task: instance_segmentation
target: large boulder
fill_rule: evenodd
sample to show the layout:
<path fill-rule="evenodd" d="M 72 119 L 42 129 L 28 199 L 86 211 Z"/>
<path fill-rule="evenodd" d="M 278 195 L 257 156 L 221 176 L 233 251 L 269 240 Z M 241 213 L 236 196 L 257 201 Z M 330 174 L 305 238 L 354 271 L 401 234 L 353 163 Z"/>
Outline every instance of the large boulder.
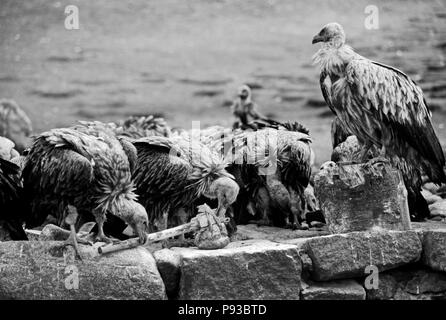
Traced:
<path fill-rule="evenodd" d="M 335 233 L 342 233 L 356 231 L 372 230 L 377 227 L 392 230 L 410 230 L 410 220 L 407 199 L 407 192 L 400 172 L 388 163 L 372 160 L 368 163 L 358 164 L 338 165 L 333 162 L 328 162 L 322 165 L 321 169 L 315 177 L 315 193 L 318 199 L 330 232 Z"/>
<path fill-rule="evenodd" d="M 314 230 L 301 230 L 297 229 L 295 230 L 269 226 L 261 226 L 254 224 L 250 224 L 246 225 L 237 225 L 237 236 L 244 240 L 249 239 L 258 239 L 269 240 L 275 242 L 281 242 L 284 240 L 302 238 L 307 238 L 320 236 L 329 234 L 328 230 L 316 230 L 316 228 L 311 228 Z"/>
<path fill-rule="evenodd" d="M 367 295 L 367 299 L 372 300 L 421 300 L 442 299 L 446 299 L 446 274 L 425 269 L 418 269 L 414 267 L 408 267 L 406 268 L 398 269 L 385 272 L 379 275 L 378 286 L 376 289 L 366 289 Z"/>
<path fill-rule="evenodd" d="M 414 262 L 420 259 L 422 248 L 421 242 L 419 237 L 415 231 L 393 231 L 383 230 L 379 231 L 353 232 L 345 234 L 339 234 L 306 239 L 304 245 L 304 250 L 308 255 L 312 262 L 312 267 L 311 276 L 314 280 L 323 281 L 337 279 L 345 279 L 366 276 L 365 268 L 370 265 L 376 266 L 380 272 Z"/>
<path fill-rule="evenodd" d="M 301 294 L 302 300 L 365 300 L 366 294 L 365 290 L 358 282 L 354 280 L 349 279 L 347 280 L 337 280 L 325 282 L 309 282 L 305 285 L 303 287 Z"/>
<path fill-rule="evenodd" d="M 178 298 L 183 299 L 299 299 L 301 274 L 301 263 L 296 246 L 276 243 L 265 240 L 248 240 L 230 243 L 226 248 L 217 250 L 199 250 L 195 248 L 171 248 L 182 257 L 181 268 L 181 277 Z"/>
<path fill-rule="evenodd" d="M 0 299 L 146 299 L 166 299 L 165 288 L 154 259 L 150 252 L 141 247 L 102 256 L 97 255 L 97 246 L 80 246 L 80 251 L 84 261 L 76 260 L 72 246 L 63 246 L 63 242 L 55 241 L 12 241 L 0 243 Z"/>
<path fill-rule="evenodd" d="M 181 275 L 181 271 L 180 269 L 182 260 L 181 255 L 172 250 L 168 249 L 161 249 L 153 253 L 157 266 L 165 285 L 167 294 L 169 298 L 173 299 L 177 297 L 179 284 Z"/>
<path fill-rule="evenodd" d="M 446 272 L 446 229 L 440 229 L 436 230 L 423 230 L 423 252 L 422 259 L 423 263 L 434 270 Z"/>

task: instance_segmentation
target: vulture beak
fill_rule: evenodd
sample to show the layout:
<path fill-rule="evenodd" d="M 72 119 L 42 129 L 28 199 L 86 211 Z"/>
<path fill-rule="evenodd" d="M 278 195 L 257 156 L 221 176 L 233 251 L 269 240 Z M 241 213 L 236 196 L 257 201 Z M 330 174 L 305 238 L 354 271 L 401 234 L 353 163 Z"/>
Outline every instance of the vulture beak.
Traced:
<path fill-rule="evenodd" d="M 318 43 L 319 42 L 323 42 L 324 40 L 324 38 L 318 34 L 319 35 L 315 35 L 312 40 L 312 44 Z"/>

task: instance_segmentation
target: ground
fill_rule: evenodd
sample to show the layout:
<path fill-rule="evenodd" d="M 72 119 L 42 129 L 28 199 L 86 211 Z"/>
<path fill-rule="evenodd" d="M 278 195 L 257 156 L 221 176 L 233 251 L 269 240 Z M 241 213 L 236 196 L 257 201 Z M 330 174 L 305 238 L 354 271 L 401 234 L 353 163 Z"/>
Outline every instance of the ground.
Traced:
<path fill-rule="evenodd" d="M 172 125 L 191 128 L 191 121 L 201 121 L 202 127 L 214 124 L 230 125 L 232 121 L 228 106 L 240 84 L 246 82 L 253 85 L 255 99 L 263 112 L 280 120 L 298 120 L 310 129 L 318 164 L 328 159 L 331 151 L 329 128 L 332 116 L 322 100 L 318 80 L 318 72 L 310 59 L 318 47 L 310 45 L 312 37 L 326 23 L 336 21 L 344 25 L 349 43 L 362 55 L 402 69 L 423 87 L 434 115 L 435 129 L 442 143 L 446 144 L 446 82 L 445 78 L 446 24 L 446 6 L 444 1 L 340 1 L 252 0 L 246 1 L 206 0 L 184 1 L 176 0 L 138 1 L 98 0 L 94 1 L 2 0 L 0 6 L 0 97 L 14 99 L 30 114 L 36 133 L 54 127 L 72 125 L 77 119 L 114 120 L 136 113 L 163 113 Z M 66 5 L 75 5 L 79 8 L 80 30 L 66 30 L 64 26 Z M 379 30 L 368 30 L 364 27 L 365 9 L 371 3 L 379 8 Z"/>

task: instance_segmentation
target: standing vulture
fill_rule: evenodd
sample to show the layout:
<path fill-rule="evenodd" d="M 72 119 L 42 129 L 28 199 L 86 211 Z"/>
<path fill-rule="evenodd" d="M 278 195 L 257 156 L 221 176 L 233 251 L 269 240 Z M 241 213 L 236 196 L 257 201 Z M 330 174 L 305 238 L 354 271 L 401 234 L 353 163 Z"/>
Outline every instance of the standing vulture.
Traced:
<path fill-rule="evenodd" d="M 149 216 L 149 227 L 154 231 L 167 228 L 169 224 L 176 225 L 187 222 L 185 220 L 190 217 L 194 201 L 202 196 L 211 199 L 218 199 L 217 216 L 224 216 L 227 208 L 236 200 L 239 189 L 233 178 L 225 169 L 225 165 L 220 157 L 199 141 L 183 134 L 168 138 L 156 136 L 143 138 L 133 141 L 138 153 L 137 165 L 133 176 L 141 202 L 145 207 Z M 175 222 L 173 218 L 179 219 Z"/>
<path fill-rule="evenodd" d="M 26 227 L 31 228 L 41 225 L 49 213 L 58 219 L 58 226 L 63 226 L 70 205 L 78 209 L 81 216 L 91 213 L 99 226 L 96 240 L 110 242 L 109 238 L 104 234 L 103 225 L 107 218 L 115 216 L 121 219 L 131 226 L 139 237 L 141 242 L 145 242 L 148 219 L 147 214 L 143 206 L 136 201 L 137 197 L 134 191 L 135 187 L 132 181 L 129 160 L 122 145 L 111 132 L 83 125 L 71 128 L 54 129 L 43 133 L 36 137 L 26 157 L 22 175 L 23 179 L 25 197 L 30 206 L 26 219 Z"/>
<path fill-rule="evenodd" d="M 372 146 L 380 148 L 382 155 L 390 159 L 394 158 L 401 159 L 401 166 L 406 167 L 403 173 L 420 176 L 420 170 L 428 175 L 433 182 L 438 184 L 446 182 L 446 178 L 443 168 L 445 164 L 445 158 L 441 146 L 432 126 L 431 115 L 421 89 L 408 76 L 398 69 L 367 59 L 354 52 L 352 48 L 345 44 L 345 34 L 342 27 L 336 23 L 329 23 L 313 38 L 312 43 L 323 42 L 322 46 L 314 56 L 314 62 L 320 67 L 320 84 L 325 101 L 337 117 L 343 129 L 347 132 L 355 135 L 363 147 L 360 158 L 363 161 Z M 406 184 L 409 179 L 417 180 L 416 176 L 405 178 Z"/>
<path fill-rule="evenodd" d="M 250 128 L 251 117 L 254 120 L 263 120 L 268 119 L 258 111 L 258 107 L 256 103 L 252 100 L 252 96 L 251 89 L 248 85 L 242 85 L 238 91 L 238 98 L 232 103 L 231 109 L 233 114 L 236 119 L 233 125 L 233 130 L 238 128 L 245 129 Z"/>

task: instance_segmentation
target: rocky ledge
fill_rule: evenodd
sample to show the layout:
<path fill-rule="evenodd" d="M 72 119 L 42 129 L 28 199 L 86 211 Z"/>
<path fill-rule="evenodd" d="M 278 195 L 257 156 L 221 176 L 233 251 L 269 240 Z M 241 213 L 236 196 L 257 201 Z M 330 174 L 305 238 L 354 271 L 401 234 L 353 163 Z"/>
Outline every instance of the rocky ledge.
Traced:
<path fill-rule="evenodd" d="M 162 249 L 158 246 L 142 247 L 102 256 L 96 254 L 96 247 L 80 246 L 83 260 L 75 259 L 71 247 L 66 247 L 59 241 L 0 242 L 0 298 L 7 299 L 244 299 L 429 299 L 446 298 L 446 222 L 412 223 L 412 230 L 402 231 L 374 230 L 329 235 L 326 230 L 290 230 L 252 225 L 240 226 L 237 235 L 226 248 L 217 250 L 200 250 L 194 247 Z"/>

